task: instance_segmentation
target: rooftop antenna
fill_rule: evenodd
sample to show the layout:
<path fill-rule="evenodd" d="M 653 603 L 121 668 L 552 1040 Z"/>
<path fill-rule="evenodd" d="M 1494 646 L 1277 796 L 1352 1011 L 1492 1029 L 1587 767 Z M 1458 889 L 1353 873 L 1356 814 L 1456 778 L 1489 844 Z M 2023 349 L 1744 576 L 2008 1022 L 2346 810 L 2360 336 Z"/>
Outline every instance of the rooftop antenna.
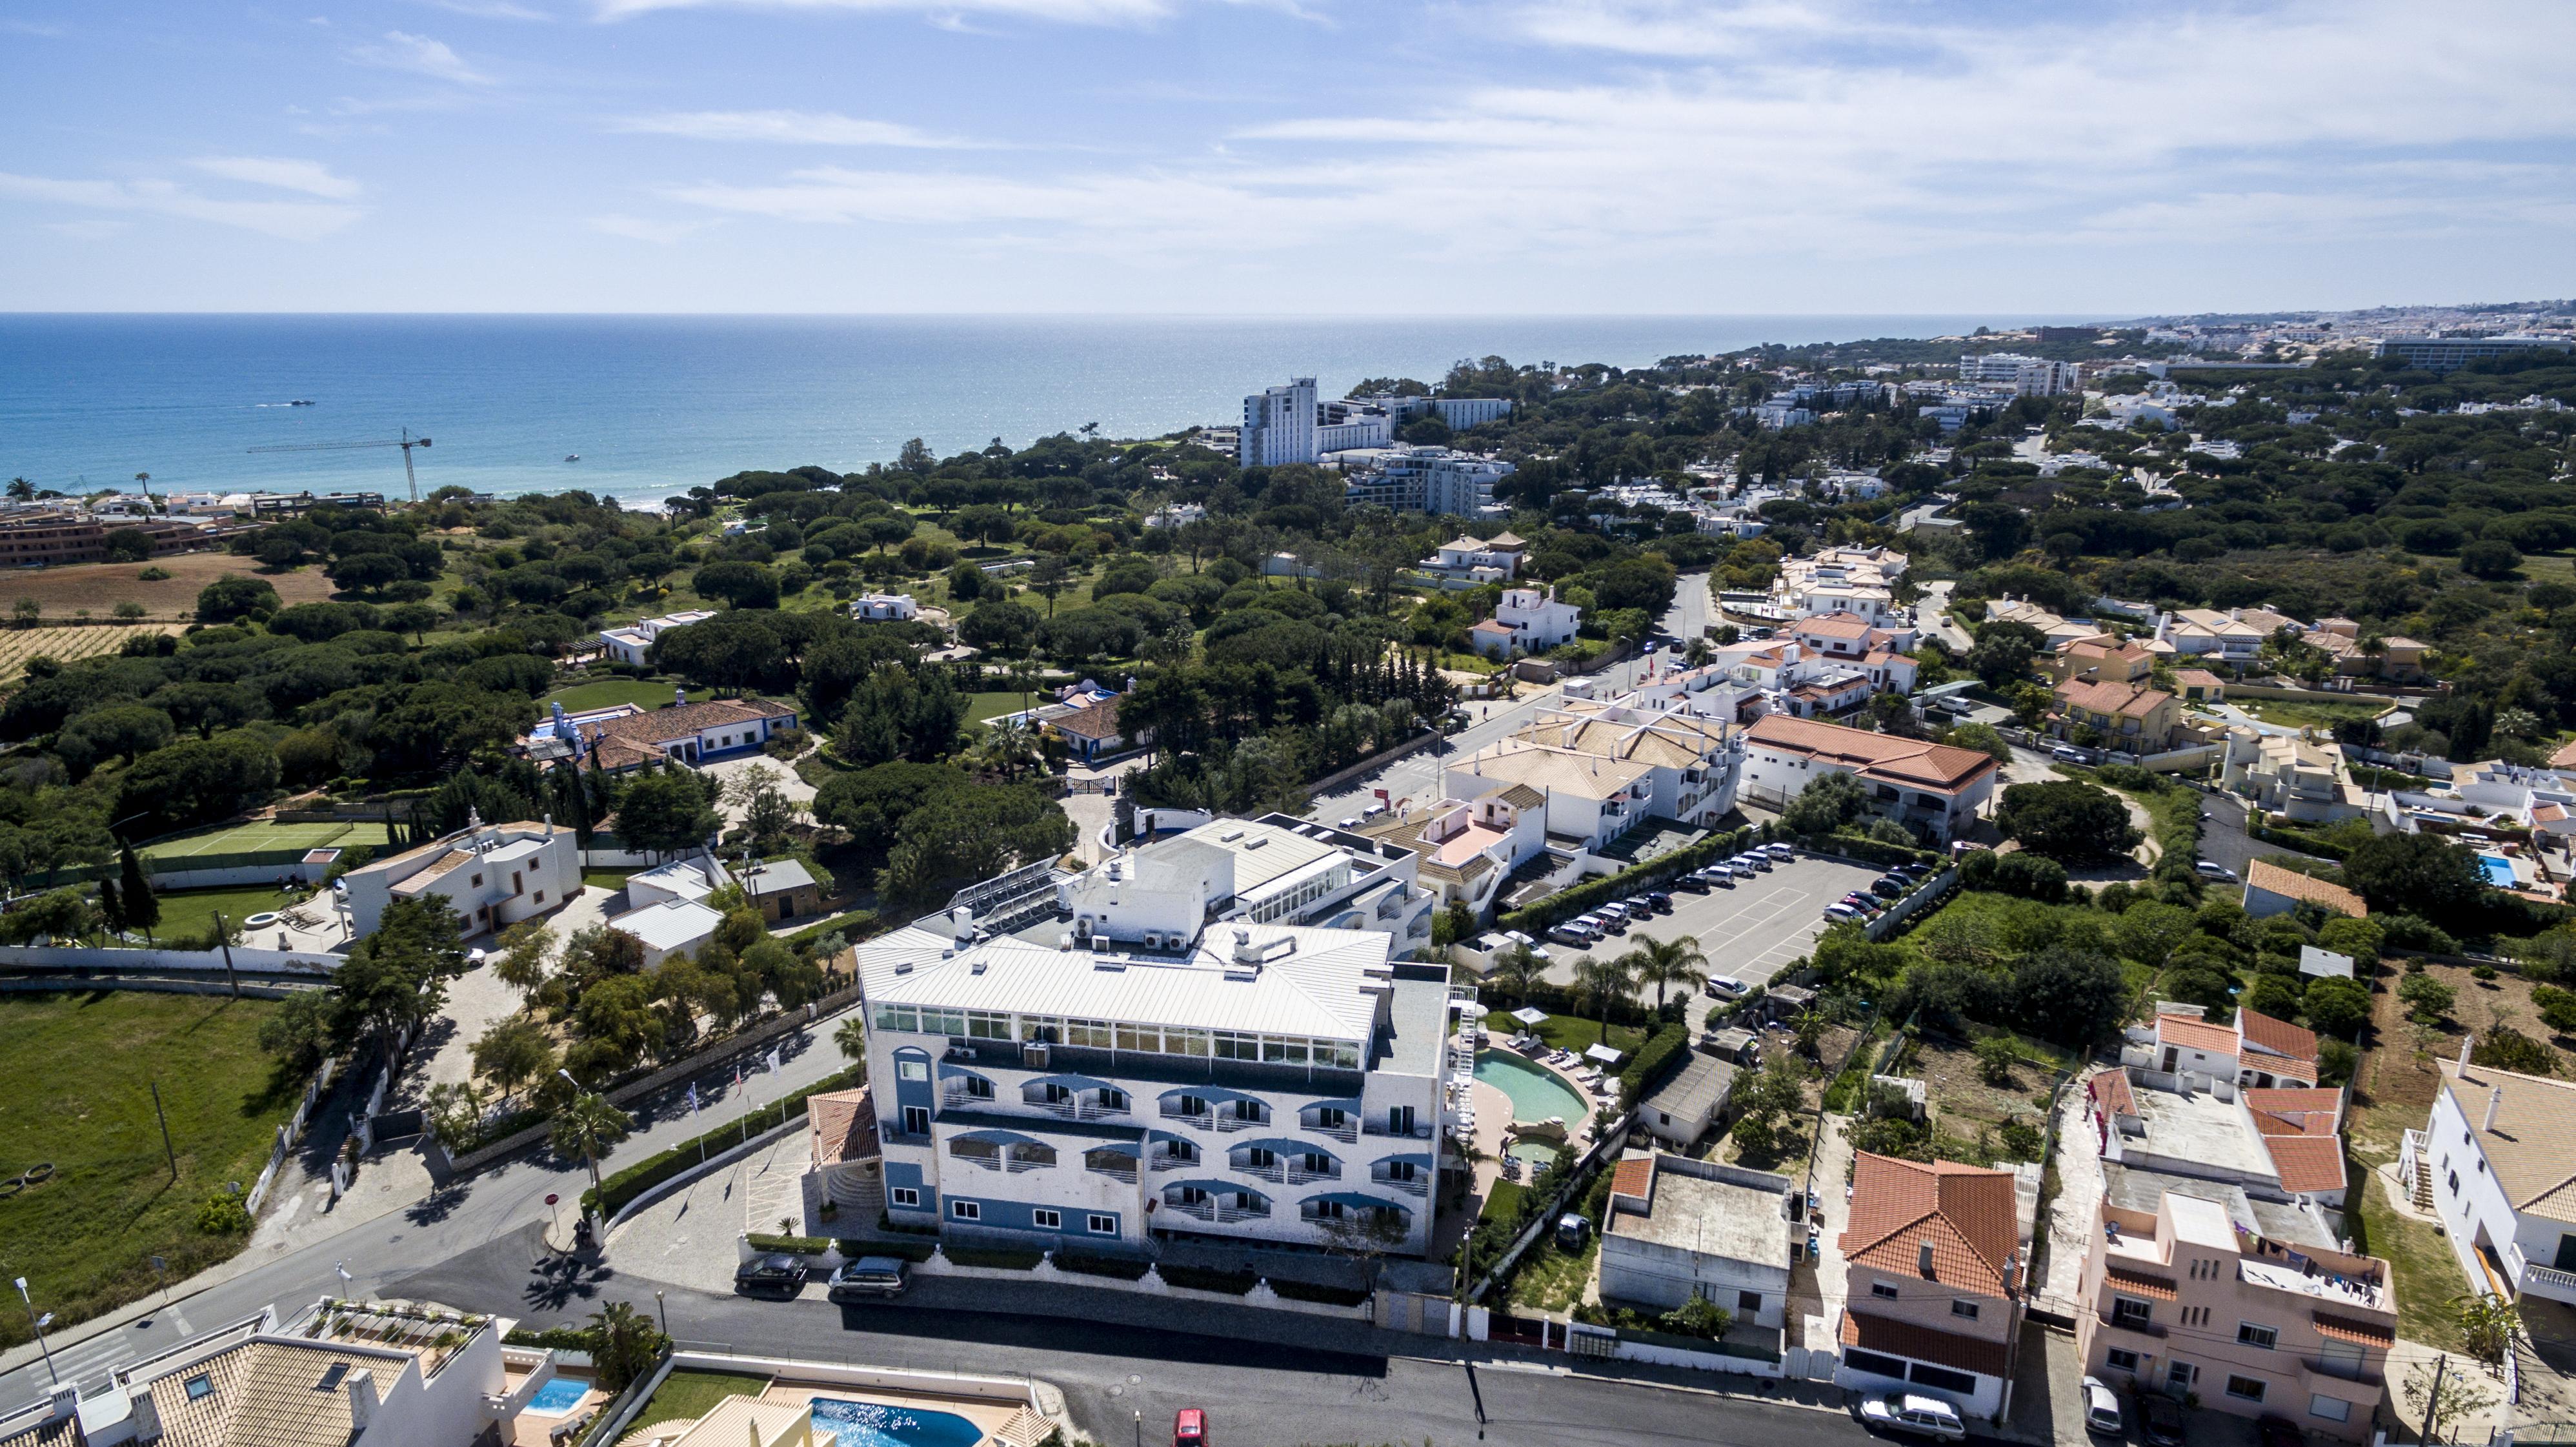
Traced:
<path fill-rule="evenodd" d="M 429 448 L 432 440 L 426 436 L 415 438 L 405 428 L 398 439 L 392 439 L 339 443 L 310 443 L 282 444 L 248 448 L 249 453 L 268 453 L 337 450 L 349 450 L 396 447 L 401 449 L 411 501 L 416 504 L 420 501 L 411 453 L 414 448 Z"/>

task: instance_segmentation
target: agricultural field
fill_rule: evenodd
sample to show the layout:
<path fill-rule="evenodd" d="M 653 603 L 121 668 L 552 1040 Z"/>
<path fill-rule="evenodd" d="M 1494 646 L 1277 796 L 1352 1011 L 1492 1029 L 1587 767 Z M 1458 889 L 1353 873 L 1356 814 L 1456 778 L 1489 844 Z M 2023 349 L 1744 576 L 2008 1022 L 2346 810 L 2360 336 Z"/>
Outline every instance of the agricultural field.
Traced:
<path fill-rule="evenodd" d="M 73 617 L 83 608 L 94 618 L 108 618 L 118 603 L 132 601 L 143 605 L 150 619 L 164 621 L 193 621 L 196 597 L 203 587 L 226 574 L 259 577 L 273 585 L 285 605 L 328 600 L 334 587 L 318 568 L 309 566 L 278 573 L 261 572 L 254 560 L 221 552 L 177 553 L 145 563 L 102 563 L 16 570 L 0 580 L 0 606 L 14 606 L 17 599 L 35 599 L 47 618 Z M 144 582 L 139 575 L 151 567 L 171 574 L 165 579 Z"/>
<path fill-rule="evenodd" d="M 140 633 L 177 633 L 183 625 L 172 622 L 83 626 L 48 626 L 0 631 L 0 683 L 21 676 L 29 659 L 46 656 L 65 663 L 116 652 L 126 639 Z"/>
<path fill-rule="evenodd" d="M 238 1180 L 246 1191 L 266 1164 L 278 1126 L 291 1115 L 302 1083 L 279 1076 L 256 1042 L 258 1026 L 279 1007 L 274 1001 L 123 991 L 0 995 L 0 1180 L 50 1162 L 52 1176 L 0 1199 L 0 1278 L 26 1276 L 35 1306 L 67 1326 L 142 1297 L 157 1285 L 149 1258 L 163 1256 L 175 1280 L 236 1254 L 246 1235 L 200 1232 L 197 1215 L 208 1199 Z M 24 1313 L 0 1313 L 0 1347 L 30 1340 Z M 156 1082 L 169 1131 L 166 1152 L 151 1091 Z"/>

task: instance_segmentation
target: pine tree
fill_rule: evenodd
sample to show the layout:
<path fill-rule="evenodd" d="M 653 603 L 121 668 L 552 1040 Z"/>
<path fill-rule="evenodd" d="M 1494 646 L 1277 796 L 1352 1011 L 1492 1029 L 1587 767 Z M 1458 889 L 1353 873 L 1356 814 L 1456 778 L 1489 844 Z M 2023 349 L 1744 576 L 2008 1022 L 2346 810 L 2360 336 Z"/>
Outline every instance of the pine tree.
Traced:
<path fill-rule="evenodd" d="M 120 891 L 122 906 L 122 924 L 127 928 L 140 928 L 157 944 L 153 931 L 162 916 L 156 895 L 132 848 L 128 845 L 120 848 Z"/>
<path fill-rule="evenodd" d="M 98 907 L 103 930 L 110 935 L 118 934 L 125 924 L 122 905 L 113 881 L 101 879 L 98 886 Z"/>

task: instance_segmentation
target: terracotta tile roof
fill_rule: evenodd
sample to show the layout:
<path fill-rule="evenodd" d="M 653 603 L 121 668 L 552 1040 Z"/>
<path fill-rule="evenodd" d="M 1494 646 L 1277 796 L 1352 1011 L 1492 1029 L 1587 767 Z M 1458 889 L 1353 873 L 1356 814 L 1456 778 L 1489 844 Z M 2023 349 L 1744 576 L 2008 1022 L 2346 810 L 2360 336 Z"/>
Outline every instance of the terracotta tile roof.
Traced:
<path fill-rule="evenodd" d="M 2104 715 L 2145 718 L 2161 706 L 2173 701 L 2173 696 L 2158 690 L 2128 683 L 2071 681 L 2057 686 L 2055 696 L 2063 704 Z"/>
<path fill-rule="evenodd" d="M 2311 1194 L 2338 1192 L 2346 1185 L 2342 1142 L 2338 1136 L 2283 1136 L 2267 1135 L 2263 1137 L 2285 1190 Z"/>
<path fill-rule="evenodd" d="M 2321 1089 L 2258 1088 L 2242 1091 L 2242 1098 L 2254 1118 L 2258 1131 L 2266 1135 L 2334 1136 L 2340 1128 L 2342 1094 L 2339 1090 Z"/>
<path fill-rule="evenodd" d="M 2548 760 L 2549 766 L 2553 768 L 2561 768 L 2576 767 L 2576 742 L 2571 742 L 2553 753 Z"/>
<path fill-rule="evenodd" d="M 2224 680 L 2215 674 L 2203 669 L 2177 670 L 2174 676 L 2177 682 L 2184 685 L 2206 688 L 2224 688 Z"/>
<path fill-rule="evenodd" d="M 2087 1089 L 2101 1110 L 2116 1116 L 2136 1116 L 2138 1112 L 2132 1085 L 2125 1069 L 2100 1072 L 2088 1084 Z"/>
<path fill-rule="evenodd" d="M 818 1168 L 846 1161 L 875 1158 L 880 1154 L 875 1115 L 869 1091 L 865 1088 L 819 1094 L 808 1097 L 813 1163 Z"/>
<path fill-rule="evenodd" d="M 2511 1204 L 2519 1211 L 2562 1222 L 2576 1223 L 2576 1083 L 2472 1065 L 2464 1075 L 2453 1058 L 2438 1061 L 2444 1084 L 2464 1118 L 2472 1123 L 2478 1145 Z M 2493 1130 L 2482 1129 L 2490 1089 L 2501 1091 Z"/>
<path fill-rule="evenodd" d="M 1500 791 L 1503 800 L 1518 809 L 1525 810 L 1544 807 L 1547 797 L 1539 791 L 1524 784 L 1514 783 Z"/>
<path fill-rule="evenodd" d="M 2387 1347 L 2394 1344 L 2395 1332 L 2391 1325 L 2318 1311 L 2312 1314 L 2312 1321 L 2319 1333 L 2330 1338 L 2367 1346 Z"/>
<path fill-rule="evenodd" d="M 1871 630 L 1871 626 L 1866 619 L 1845 610 L 1801 620 L 1792 631 L 1798 634 L 1827 638 L 1856 640 L 1866 637 Z"/>
<path fill-rule="evenodd" d="M 1847 1260 L 1899 1275 L 1919 1275 L 1921 1242 L 1932 1244 L 1935 1279 L 1945 1284 L 1994 1296 L 2011 1295 L 2017 1285 L 2019 1236 L 2013 1173 L 1944 1162 L 1928 1165 L 1864 1152 L 1857 1155 L 1849 1226 L 1838 1242 Z"/>
<path fill-rule="evenodd" d="M 2236 1020 L 2238 1032 L 2249 1043 L 2273 1054 L 2314 1063 L 2318 1052 L 2317 1038 L 2313 1032 L 2284 1021 L 2247 1009 L 2239 1010 Z"/>
<path fill-rule="evenodd" d="M 1087 739 L 1106 740 L 1119 738 L 1121 734 L 1119 723 L 1120 698 L 1113 697 L 1049 720 L 1047 725 L 1062 732 Z"/>
<path fill-rule="evenodd" d="M 1623 1160 L 1615 1168 L 1611 1191 L 1613 1195 L 1623 1195 L 1642 1200 L 1651 1200 L 1655 1163 L 1651 1154 Z"/>
<path fill-rule="evenodd" d="M 1839 1335 L 1843 1345 L 1989 1376 L 2003 1377 L 2010 1361 L 2006 1343 L 1964 1336 L 1900 1320 L 1877 1316 L 1847 1308 Z"/>
<path fill-rule="evenodd" d="M 2240 1043 L 2235 1031 L 2192 1016 L 2160 1013 L 2155 1021 L 2158 1044 L 2169 1044 L 2234 1057 L 2239 1053 Z"/>
<path fill-rule="evenodd" d="M 2249 891 L 2259 889 L 2291 899 L 2314 903 L 2351 917 L 2367 917 L 2367 906 L 2360 897 L 2344 887 L 2277 866 L 2266 860 L 2255 860 L 2247 870 L 2246 887 Z"/>
<path fill-rule="evenodd" d="M 2118 1266 L 2108 1266 L 2105 1270 L 2106 1281 L 2119 1289 L 2135 1295 L 2168 1301 L 2177 1300 L 2179 1294 L 2178 1285 L 2172 1279 Z"/>
<path fill-rule="evenodd" d="M 1994 759 L 1979 751 L 1890 736 L 1776 713 L 1763 716 L 1746 735 L 1753 744 L 1827 760 L 1853 768 L 1861 776 L 1954 793 L 1997 771 Z"/>

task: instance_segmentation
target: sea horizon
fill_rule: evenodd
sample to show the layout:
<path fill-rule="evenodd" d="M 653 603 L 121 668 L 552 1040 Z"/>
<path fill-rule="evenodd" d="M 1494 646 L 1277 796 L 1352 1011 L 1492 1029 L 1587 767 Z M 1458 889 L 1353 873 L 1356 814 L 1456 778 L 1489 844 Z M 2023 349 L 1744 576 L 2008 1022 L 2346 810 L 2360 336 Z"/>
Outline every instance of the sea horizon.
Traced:
<path fill-rule="evenodd" d="M 67 493 L 134 488 L 133 474 L 148 471 L 154 491 L 404 491 L 401 456 L 394 448 L 341 448 L 409 433 L 433 439 L 414 459 L 422 492 L 452 484 L 501 495 L 577 488 L 642 504 L 745 470 L 817 465 L 844 472 L 889 460 L 914 436 L 945 456 L 998 439 L 1014 446 L 1096 421 L 1104 437 L 1139 438 L 1235 420 L 1245 393 L 1308 374 L 1332 397 L 1366 377 L 1411 377 L 1435 385 L 1453 361 L 1499 354 L 1516 363 L 1647 365 L 1665 356 L 1879 337 L 1929 337 L 2071 319 L 2018 313 L 1754 313 L 1704 316 L 1526 313 L 1390 317 L 1108 313 L 22 312 L 0 313 L 0 473 Z"/>

